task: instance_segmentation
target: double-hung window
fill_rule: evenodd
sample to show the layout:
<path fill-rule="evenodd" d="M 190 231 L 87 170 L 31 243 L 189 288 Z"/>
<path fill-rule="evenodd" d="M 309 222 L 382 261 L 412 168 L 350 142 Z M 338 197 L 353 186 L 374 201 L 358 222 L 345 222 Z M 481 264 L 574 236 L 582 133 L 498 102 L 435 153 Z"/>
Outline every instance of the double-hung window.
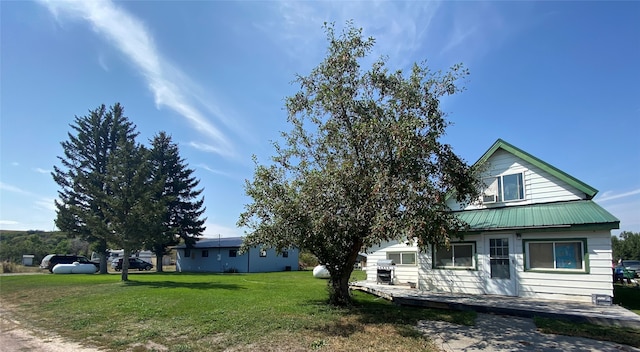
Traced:
<path fill-rule="evenodd" d="M 523 200 L 525 197 L 523 177 L 523 173 L 516 173 L 514 174 L 503 175 L 491 178 L 484 179 L 485 189 L 482 197 L 483 203 L 491 203 Z"/>
<path fill-rule="evenodd" d="M 524 240 L 525 246 L 526 270 L 574 271 L 581 272 L 586 272 L 585 258 L 586 240 L 582 239 L 573 239 L 569 240 Z"/>
<path fill-rule="evenodd" d="M 475 242 L 461 242 L 459 243 L 451 243 L 449 247 L 439 247 L 434 250 L 434 268 L 443 268 L 466 269 L 476 269 L 476 263 L 475 252 L 476 254 Z"/>
<path fill-rule="evenodd" d="M 400 265 L 416 265 L 416 252 L 387 252 L 387 259 L 392 260 L 395 264 Z"/>

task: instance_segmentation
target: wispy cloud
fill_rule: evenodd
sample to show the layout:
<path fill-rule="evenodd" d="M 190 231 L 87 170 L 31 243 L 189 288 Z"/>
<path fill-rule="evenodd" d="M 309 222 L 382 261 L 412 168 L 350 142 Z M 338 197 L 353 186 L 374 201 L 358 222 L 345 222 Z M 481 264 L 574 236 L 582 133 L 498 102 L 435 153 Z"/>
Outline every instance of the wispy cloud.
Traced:
<path fill-rule="evenodd" d="M 15 186 L 0 182 L 0 190 L 6 191 L 14 193 L 17 193 L 25 195 L 32 195 L 32 193 Z"/>
<path fill-rule="evenodd" d="M 56 212 L 55 201 L 53 198 L 41 198 L 37 200 L 36 199 L 35 204 L 37 208 L 49 211 Z"/>
<path fill-rule="evenodd" d="M 41 168 L 37 167 L 39 168 L 35 168 L 32 170 L 38 173 L 45 174 L 49 174 L 53 171 L 51 170 L 49 170 Z"/>
<path fill-rule="evenodd" d="M 603 193 L 601 197 L 597 198 L 598 203 L 599 202 L 604 202 L 608 201 L 627 197 L 635 195 L 640 194 L 640 189 L 636 189 L 634 190 L 622 193 L 615 193 L 610 191 L 606 192 Z"/>
<path fill-rule="evenodd" d="M 211 173 L 228 177 L 232 177 L 231 176 L 229 173 L 211 168 L 205 164 L 198 164 L 197 167 L 205 170 Z"/>
<path fill-rule="evenodd" d="M 11 220 L 0 220 L 0 225 L 15 225 L 19 224 L 19 222 Z"/>
<path fill-rule="evenodd" d="M 157 49 L 151 32 L 145 27 L 144 23 L 121 7 L 108 0 L 96 1 L 83 1 L 41 0 L 59 22 L 62 15 L 85 20 L 91 24 L 95 32 L 106 39 L 116 48 L 122 52 L 125 56 L 136 68 L 140 70 L 155 98 L 155 102 L 158 108 L 167 107 L 183 117 L 197 130 L 211 139 L 214 146 L 206 150 L 227 157 L 235 157 L 234 146 L 227 137 L 219 128 L 209 121 L 198 104 L 198 99 L 190 89 L 184 87 L 192 87 L 196 85 L 178 69 L 171 64 Z M 223 121 L 227 120 L 224 115 L 218 112 L 217 118 Z"/>

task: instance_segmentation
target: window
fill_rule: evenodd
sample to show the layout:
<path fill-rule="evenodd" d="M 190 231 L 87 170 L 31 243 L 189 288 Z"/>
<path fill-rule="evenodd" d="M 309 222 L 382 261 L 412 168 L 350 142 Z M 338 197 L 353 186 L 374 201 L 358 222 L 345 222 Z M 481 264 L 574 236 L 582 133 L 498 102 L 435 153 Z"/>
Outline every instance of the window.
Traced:
<path fill-rule="evenodd" d="M 191 250 L 189 248 L 185 248 L 184 253 L 185 258 L 187 258 L 191 256 Z"/>
<path fill-rule="evenodd" d="M 524 191 L 523 174 L 521 173 L 505 175 L 492 178 L 488 178 L 483 181 L 486 187 L 483 193 L 482 199 L 483 203 L 490 203 L 524 200 Z"/>
<path fill-rule="evenodd" d="M 202 250 L 202 257 L 205 258 L 203 257 L 208 257 L 209 255 L 209 251 L 207 250 Z"/>
<path fill-rule="evenodd" d="M 475 243 L 451 243 L 450 248 L 442 247 L 436 249 L 434 255 L 434 268 L 452 268 L 475 269 L 476 265 L 475 260 Z"/>
<path fill-rule="evenodd" d="M 237 250 L 233 249 L 231 250 L 229 250 L 229 257 L 237 257 Z"/>
<path fill-rule="evenodd" d="M 266 250 L 262 249 L 261 251 L 260 249 L 260 257 L 266 257 L 267 255 L 267 254 Z"/>
<path fill-rule="evenodd" d="M 283 251 L 282 254 L 283 258 L 288 258 L 289 255 L 288 251 Z"/>
<path fill-rule="evenodd" d="M 556 270 L 563 271 L 567 270 L 585 272 L 585 267 L 584 256 L 586 245 L 586 240 L 582 239 L 578 240 L 536 241 L 525 241 L 526 270 Z"/>
<path fill-rule="evenodd" d="M 399 265 L 416 265 L 416 252 L 387 252 L 387 259 L 391 260 L 395 263 Z"/>

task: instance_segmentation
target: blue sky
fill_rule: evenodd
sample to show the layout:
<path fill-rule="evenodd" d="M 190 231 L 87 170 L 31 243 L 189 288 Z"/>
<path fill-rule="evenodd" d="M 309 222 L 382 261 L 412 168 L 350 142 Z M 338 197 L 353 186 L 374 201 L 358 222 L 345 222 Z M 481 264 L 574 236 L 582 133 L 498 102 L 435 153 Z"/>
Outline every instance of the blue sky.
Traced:
<path fill-rule="evenodd" d="M 248 200 L 244 193 L 244 180 L 253 178 L 252 154 L 265 164 L 273 153 L 271 141 L 279 139 L 279 132 L 288 130 L 283 99 L 298 90 L 292 83 L 296 73 L 306 75 L 325 55 L 326 43 L 322 22 L 335 22 L 339 28 L 350 19 L 376 40 L 373 56 L 388 55 L 390 68 L 407 69 L 415 61 L 426 60 L 433 70 L 443 70 L 460 61 L 471 70 L 465 92 L 442 101 L 452 125 L 445 139 L 469 163 L 475 162 L 499 137 L 600 190 L 595 200 L 621 220 L 621 230 L 640 232 L 640 60 L 640 2 L 403 2 L 351 1 L 347 2 L 203 1 L 142 1 L 128 2 L 4 1 L 0 3 L 0 229 L 54 230 L 54 202 L 58 188 L 50 175 L 75 115 L 82 116 L 99 105 L 120 102 L 140 133 L 140 143 L 162 130 L 170 134 L 205 189 L 207 237 L 243 235 L 234 225 Z"/>

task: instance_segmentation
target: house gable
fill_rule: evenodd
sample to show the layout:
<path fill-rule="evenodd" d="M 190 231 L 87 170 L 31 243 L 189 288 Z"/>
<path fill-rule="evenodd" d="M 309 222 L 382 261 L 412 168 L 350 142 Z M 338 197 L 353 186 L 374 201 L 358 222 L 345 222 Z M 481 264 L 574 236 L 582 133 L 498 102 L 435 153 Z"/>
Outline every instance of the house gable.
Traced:
<path fill-rule="evenodd" d="M 585 200 L 590 200 L 599 192 L 594 188 L 572 176 L 518 148 L 498 138 L 494 145 L 473 165 L 481 171 L 479 176 L 487 187 L 482 198 L 462 208 L 452 196 L 447 199 L 447 204 L 451 210 L 455 211 L 505 207 L 545 203 Z M 507 199 L 506 186 L 507 182 L 518 182 L 520 194 Z"/>
<path fill-rule="evenodd" d="M 476 166 L 485 164 L 491 158 L 499 151 L 501 150 L 508 153 L 547 174 L 578 190 L 584 194 L 584 199 L 592 199 L 598 192 L 598 190 L 544 161 L 512 145 L 501 139 L 498 139 L 479 159 L 474 165 Z"/>

